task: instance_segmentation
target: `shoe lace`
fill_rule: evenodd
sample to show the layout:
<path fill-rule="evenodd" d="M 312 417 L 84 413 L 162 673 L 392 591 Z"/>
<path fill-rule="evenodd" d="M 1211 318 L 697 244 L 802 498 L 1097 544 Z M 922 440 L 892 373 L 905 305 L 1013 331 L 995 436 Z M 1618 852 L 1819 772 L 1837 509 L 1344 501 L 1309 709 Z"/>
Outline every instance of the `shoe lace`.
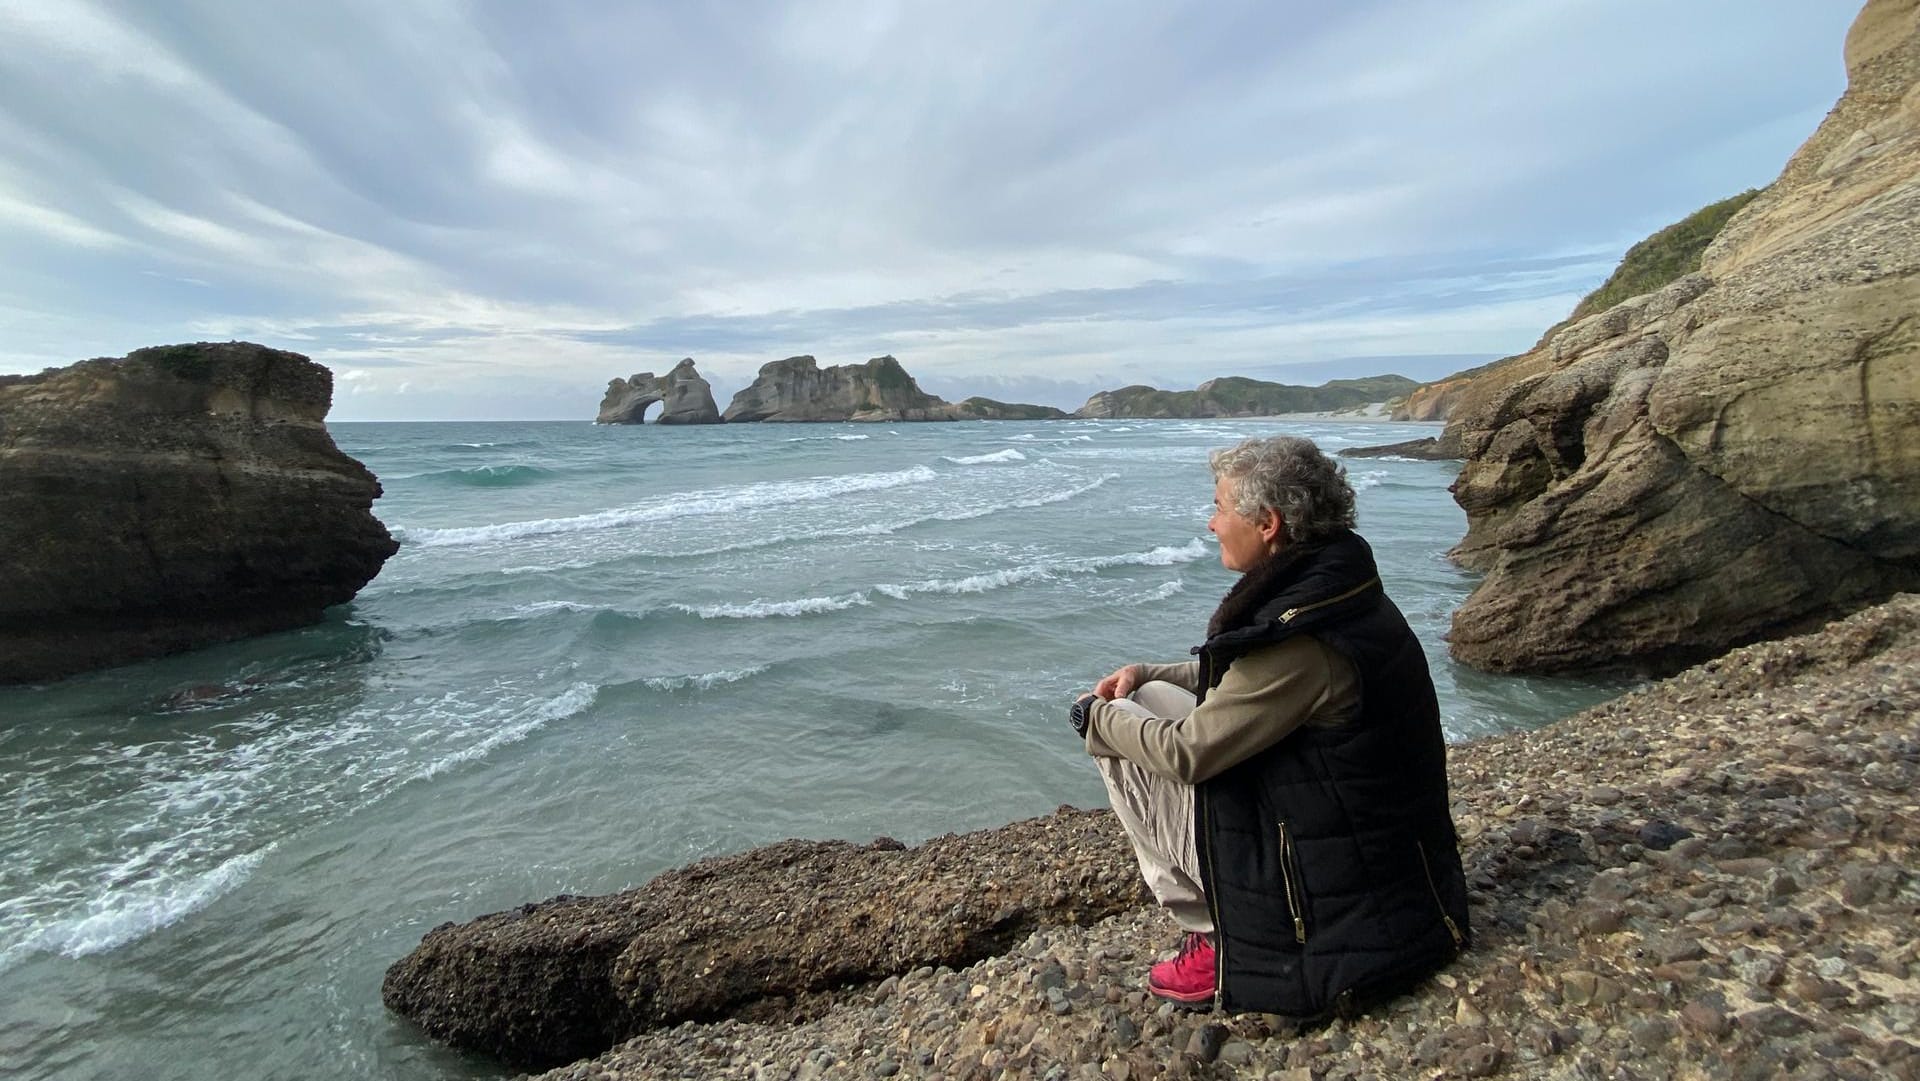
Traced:
<path fill-rule="evenodd" d="M 1201 933 L 1191 932 L 1183 939 L 1175 963 L 1183 965 L 1195 954 L 1204 948 L 1211 948 L 1210 938 Z"/>

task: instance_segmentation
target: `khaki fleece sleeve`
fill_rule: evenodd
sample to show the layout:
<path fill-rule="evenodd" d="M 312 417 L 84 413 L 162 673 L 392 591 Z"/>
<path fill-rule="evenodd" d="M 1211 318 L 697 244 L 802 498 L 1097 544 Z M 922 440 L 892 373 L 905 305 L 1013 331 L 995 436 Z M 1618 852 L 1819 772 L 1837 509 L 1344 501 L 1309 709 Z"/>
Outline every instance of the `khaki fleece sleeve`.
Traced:
<path fill-rule="evenodd" d="M 1158 680 L 1168 682 L 1197 695 L 1199 678 L 1199 663 L 1197 659 L 1182 662 L 1164 663 L 1142 663 L 1137 666 L 1142 669 L 1141 683 Z"/>
<path fill-rule="evenodd" d="M 1098 700 L 1089 708 L 1088 753 L 1123 757 L 1156 774 L 1187 784 L 1198 784 L 1273 745 L 1304 723 L 1333 724 L 1350 717 L 1357 702 L 1357 683 L 1349 663 L 1304 634 L 1247 654 L 1233 661 L 1218 686 L 1185 718 L 1142 718 Z"/>

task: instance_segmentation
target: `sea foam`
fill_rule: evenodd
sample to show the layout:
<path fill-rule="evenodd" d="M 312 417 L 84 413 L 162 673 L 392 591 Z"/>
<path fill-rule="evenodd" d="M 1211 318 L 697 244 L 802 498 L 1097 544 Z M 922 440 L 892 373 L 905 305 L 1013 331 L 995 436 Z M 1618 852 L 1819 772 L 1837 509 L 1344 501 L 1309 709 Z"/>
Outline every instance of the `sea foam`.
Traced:
<path fill-rule="evenodd" d="M 719 515 L 757 508 L 828 499 L 851 493 L 884 490 L 936 480 L 938 475 L 926 465 L 890 472 L 817 477 L 794 481 L 764 482 L 666 495 L 646 502 L 583 515 L 467 527 L 438 528 L 406 527 L 393 531 L 405 544 L 421 547 L 440 547 L 514 540 L 532 536 L 600 531 L 665 520 L 704 515 Z"/>
<path fill-rule="evenodd" d="M 997 463 L 1019 462 L 1028 460 L 1018 449 L 1008 448 L 1000 451 L 978 455 L 954 457 L 950 456 L 942 456 L 944 460 L 957 465 L 975 465 Z"/>
<path fill-rule="evenodd" d="M 230 858 L 200 874 L 167 876 L 130 887 L 112 887 L 88 899 L 79 911 L 47 922 L 28 932 L 23 940 L 0 951 L 0 972 L 32 953 L 54 953 L 73 958 L 108 951 L 151 934 L 208 905 L 241 884 L 276 846 L 271 844 Z"/>
<path fill-rule="evenodd" d="M 707 619 L 755 619 L 773 617 L 793 617 L 839 611 L 871 604 L 869 596 L 863 591 L 839 596 L 815 597 L 784 601 L 756 600 L 746 604 L 732 604 L 728 603 L 701 605 L 671 604 L 670 608 Z"/>

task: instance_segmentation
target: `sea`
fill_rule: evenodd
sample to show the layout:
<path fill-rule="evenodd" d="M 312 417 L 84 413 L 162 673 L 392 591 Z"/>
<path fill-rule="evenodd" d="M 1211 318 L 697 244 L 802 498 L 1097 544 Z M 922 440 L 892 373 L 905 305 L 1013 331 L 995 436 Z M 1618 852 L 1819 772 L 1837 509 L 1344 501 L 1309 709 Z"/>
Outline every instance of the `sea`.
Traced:
<path fill-rule="evenodd" d="M 380 1005 L 380 976 L 432 927 L 551 896 L 624 890 L 676 865 L 789 837 L 921 840 L 1106 800 L 1064 717 L 1071 699 L 1122 662 L 1184 659 L 1231 580 L 1210 534 L 1209 449 L 1276 432 L 1308 436 L 1329 450 L 1433 435 L 1431 426 L 1311 419 L 601 427 L 585 423 L 334 423 L 334 440 L 382 479 L 375 511 L 402 544 L 376 579 L 319 625 L 0 694 L 0 1058 L 0 1076 L 24 1078 L 482 1079 L 516 1071 L 433 1044 Z M 1447 492 L 1455 464 L 1356 457 L 1345 464 L 1387 587 L 1426 645 L 1451 741 L 1540 726 L 1619 692 L 1620 684 L 1490 676 L 1451 664 L 1443 635 L 1475 579 L 1444 558 L 1466 524 Z"/>

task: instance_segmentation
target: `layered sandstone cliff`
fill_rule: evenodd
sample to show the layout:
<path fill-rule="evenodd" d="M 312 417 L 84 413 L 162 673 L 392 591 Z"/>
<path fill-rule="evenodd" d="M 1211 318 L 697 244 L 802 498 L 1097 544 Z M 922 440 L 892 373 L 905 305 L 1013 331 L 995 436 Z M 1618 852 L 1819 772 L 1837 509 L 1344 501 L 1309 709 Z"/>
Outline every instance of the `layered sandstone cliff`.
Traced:
<path fill-rule="evenodd" d="M 662 405 L 656 424 L 721 424 L 721 417 L 709 384 L 697 371 L 692 358 L 685 358 L 665 375 L 656 377 L 652 372 L 638 373 L 626 379 L 616 378 L 610 381 L 595 421 L 600 424 L 639 424 L 644 422 L 646 410 L 657 402 Z"/>
<path fill-rule="evenodd" d="M 1446 432 L 1468 458 L 1454 491 L 1470 522 L 1455 558 L 1488 574 L 1454 619 L 1451 650 L 1461 661 L 1496 670 L 1555 670 L 1623 663 L 1671 666 L 1920 584 L 1920 54 L 1920 1 L 1870 0 L 1847 39 L 1849 90 L 1775 183 L 1730 221 L 1702 258 L 1701 272 L 1570 325 L 1502 368 L 1499 382 L 1480 381 Z"/>
<path fill-rule="evenodd" d="M 324 425 L 333 390 L 327 369 L 297 354 L 236 342 L 144 348 L 124 358 L 91 360 L 32 376 L 0 376 L 0 551 L 7 553 L 8 573 L 0 578 L 0 683 L 41 680 L 317 621 L 325 608 L 348 601 L 398 547 L 370 508 L 381 487 L 369 470 L 336 448 Z"/>

